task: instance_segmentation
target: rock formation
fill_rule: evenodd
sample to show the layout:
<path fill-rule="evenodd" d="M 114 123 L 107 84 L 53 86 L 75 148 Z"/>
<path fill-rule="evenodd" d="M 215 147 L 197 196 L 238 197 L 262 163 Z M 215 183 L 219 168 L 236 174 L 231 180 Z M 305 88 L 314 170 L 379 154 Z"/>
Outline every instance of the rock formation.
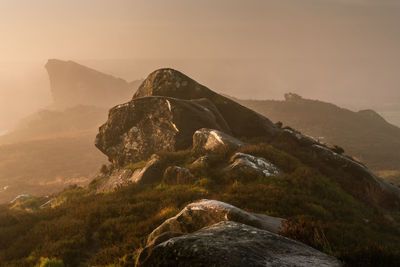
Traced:
<path fill-rule="evenodd" d="M 258 228 L 235 222 L 229 221 L 224 221 L 202 229 L 196 232 L 184 235 L 178 235 L 163 242 L 158 244 L 156 243 L 152 249 L 144 250 L 140 256 L 138 266 L 247 266 L 302 266 L 306 267 L 313 266 L 330 267 L 341 266 L 341 263 L 336 259 L 303 244 Z"/>
<path fill-rule="evenodd" d="M 109 119 L 100 129 L 96 139 L 96 145 L 102 152 L 106 154 L 113 163 L 115 167 L 123 166 L 130 163 L 142 160 L 147 160 L 149 156 L 158 151 L 164 150 L 171 151 L 185 149 L 191 146 L 193 133 L 197 130 L 204 127 L 220 130 L 224 132 L 230 132 L 218 111 L 211 102 L 204 100 L 183 100 L 167 97 L 147 97 L 135 99 L 125 104 L 119 105 L 110 110 Z"/>
<path fill-rule="evenodd" d="M 55 59 L 49 59 L 45 67 L 49 75 L 51 90 L 56 107 L 71 107 L 77 105 L 90 105 L 106 107 L 111 107 L 122 102 L 125 102 L 139 85 L 140 81 L 136 81 L 129 83 L 125 80 L 108 75 L 76 63 L 72 61 L 63 61 Z"/>
<path fill-rule="evenodd" d="M 261 136 L 270 137 L 274 135 L 276 131 L 275 126 L 270 120 L 251 110 L 223 96 L 216 93 L 204 86 L 200 84 L 178 71 L 171 69 L 160 69 L 150 74 L 145 80 L 134 95 L 133 99 L 149 96 L 167 96 L 182 99 L 192 99 L 207 98 L 216 106 L 231 129 L 234 136 L 239 137 L 257 137 Z"/>
<path fill-rule="evenodd" d="M 346 156 L 335 153 L 335 148 L 331 148 L 312 137 L 304 135 L 289 127 L 278 128 L 266 118 L 214 92 L 179 72 L 171 69 L 160 69 L 150 74 L 141 85 L 130 102 L 117 106 L 110 110 L 109 119 L 100 129 L 96 139 L 96 145 L 102 152 L 106 154 L 116 169 L 141 160 L 147 160 L 152 154 L 162 150 L 175 151 L 189 148 L 193 145 L 194 150 L 206 152 L 221 150 L 234 151 L 245 144 L 236 138 L 243 137 L 249 138 L 256 137 L 266 141 L 270 140 L 274 142 L 292 144 L 290 150 L 302 151 L 303 156 L 307 155 L 353 176 L 356 181 L 364 181 L 354 190 L 343 182 L 339 181 L 347 192 L 364 201 L 380 205 L 389 199 L 390 205 L 400 206 L 400 194 L 398 188 L 373 175 L 370 171 L 359 163 Z M 257 172 L 261 175 L 275 175 L 279 173 L 279 169 L 267 160 L 248 155 L 236 154 L 225 171 L 239 171 L 245 169 L 253 174 Z M 193 165 L 206 165 L 209 158 L 203 154 Z M 295 95 L 290 97 L 297 99 Z"/>
<path fill-rule="evenodd" d="M 249 213 L 226 203 L 212 200 L 202 200 L 188 205 L 176 216 L 167 220 L 149 235 L 147 244 L 138 257 L 138 266 L 252 266 L 341 266 L 340 262 L 334 258 L 305 245 L 277 234 L 282 224 L 282 219 L 259 214 Z"/>
<path fill-rule="evenodd" d="M 148 243 L 158 236 L 166 232 L 175 232 L 190 233 L 199 230 L 204 227 L 223 221 L 233 221 L 246 224 L 252 226 L 275 233 L 278 233 L 281 229 L 283 219 L 260 214 L 256 214 L 247 212 L 229 204 L 220 201 L 204 199 L 188 205 L 177 215 L 167 220 L 151 233 L 148 238 Z"/>

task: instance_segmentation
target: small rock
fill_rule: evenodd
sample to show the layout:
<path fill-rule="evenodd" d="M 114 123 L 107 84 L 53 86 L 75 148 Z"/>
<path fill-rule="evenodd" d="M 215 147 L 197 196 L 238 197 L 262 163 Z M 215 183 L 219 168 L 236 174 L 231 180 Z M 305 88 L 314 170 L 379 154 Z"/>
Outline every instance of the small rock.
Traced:
<path fill-rule="evenodd" d="M 202 156 L 200 157 L 194 161 L 191 165 L 193 168 L 205 168 L 209 166 L 210 160 L 209 156 Z"/>
<path fill-rule="evenodd" d="M 170 166 L 164 171 L 163 178 L 163 183 L 171 185 L 184 184 L 191 184 L 194 182 L 195 178 L 192 174 L 189 169 L 180 167 L 178 166 Z"/>
<path fill-rule="evenodd" d="M 235 172 L 240 175 L 244 174 L 255 175 L 259 175 L 270 176 L 277 175 L 281 172 L 275 165 L 263 158 L 257 157 L 247 154 L 238 152 L 233 155 L 230 161 L 232 163 L 224 171 L 231 172 Z"/>

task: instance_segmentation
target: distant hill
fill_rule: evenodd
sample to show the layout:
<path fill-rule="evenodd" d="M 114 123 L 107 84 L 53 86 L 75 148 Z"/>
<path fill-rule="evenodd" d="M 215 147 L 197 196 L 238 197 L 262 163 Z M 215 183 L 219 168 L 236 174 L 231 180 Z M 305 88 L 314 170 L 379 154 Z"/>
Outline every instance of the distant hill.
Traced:
<path fill-rule="evenodd" d="M 60 107 L 71 107 L 77 105 L 91 105 L 105 107 L 111 107 L 125 101 L 130 98 L 133 93 L 140 84 L 142 80 L 137 80 L 130 82 L 124 80 L 98 71 L 79 64 L 72 61 L 64 61 L 56 59 L 49 59 L 45 67 L 49 75 L 51 90 L 55 106 Z"/>
<path fill-rule="evenodd" d="M 346 153 L 355 157 L 364 163 L 370 168 L 379 173 L 389 177 L 387 172 L 389 169 L 393 183 L 397 178 L 393 174 L 400 170 L 400 128 L 389 123 L 381 116 L 376 112 L 372 110 L 364 110 L 356 112 L 347 109 L 341 108 L 333 104 L 315 100 L 305 99 L 295 94 L 285 94 L 285 101 L 267 100 L 243 100 L 235 99 L 239 103 L 256 111 L 266 116 L 275 122 L 281 121 L 284 125 L 290 125 L 303 133 L 314 137 L 324 142 L 337 145 L 343 147 Z"/>
<path fill-rule="evenodd" d="M 100 124 L 107 118 L 108 109 L 100 107 L 88 106 L 76 106 L 62 110 L 43 109 L 25 118 L 19 122 L 13 131 L 0 137 L 0 144 L 7 144 L 52 138 L 71 136 L 76 136 L 82 133 L 95 132 Z"/>

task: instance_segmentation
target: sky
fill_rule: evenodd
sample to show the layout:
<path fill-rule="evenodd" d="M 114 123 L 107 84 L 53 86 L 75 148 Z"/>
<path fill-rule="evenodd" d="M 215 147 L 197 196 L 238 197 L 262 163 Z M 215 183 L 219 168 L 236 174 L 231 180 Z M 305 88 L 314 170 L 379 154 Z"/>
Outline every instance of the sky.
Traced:
<path fill-rule="evenodd" d="M 400 101 L 400 1 L 392 0 L 167 0 L 0 0 L 0 130 L 8 128 L 20 118 L 35 110 L 51 103 L 48 81 L 43 67 L 49 57 L 76 61 L 129 80 L 145 77 L 150 72 L 159 67 L 176 67 L 214 90 L 242 98 L 263 99 L 278 99 L 291 90 L 309 98 L 325 100 L 356 109 L 370 107 L 381 109 L 398 105 Z"/>

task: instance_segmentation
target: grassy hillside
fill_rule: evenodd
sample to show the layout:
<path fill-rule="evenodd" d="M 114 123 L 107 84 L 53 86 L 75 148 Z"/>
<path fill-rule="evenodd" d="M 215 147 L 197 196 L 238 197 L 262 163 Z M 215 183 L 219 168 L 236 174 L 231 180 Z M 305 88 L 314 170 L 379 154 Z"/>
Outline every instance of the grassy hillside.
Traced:
<path fill-rule="evenodd" d="M 105 156 L 94 147 L 93 142 L 93 133 L 89 132 L 78 136 L 57 138 L 24 142 L 0 146 L 0 203 L 2 203 L 10 201 L 20 194 L 47 195 L 61 190 L 70 184 L 79 184 L 83 185 L 89 182 L 91 176 L 95 175 L 102 163 L 106 161 Z"/>
<path fill-rule="evenodd" d="M 245 173 L 241 175 L 232 175 L 221 172 L 221 165 L 231 156 L 232 152 L 223 151 L 214 155 L 209 167 L 191 167 L 190 163 L 198 156 L 194 151 L 182 151 L 171 153 L 164 152 L 159 155 L 171 165 L 188 167 L 197 179 L 193 184 L 169 185 L 159 183 L 148 185 L 130 184 L 111 193 L 95 194 L 90 190 L 99 180 L 95 181 L 87 188 L 73 187 L 56 196 L 53 208 L 37 208 L 48 199 L 44 198 L 35 198 L 19 202 L 13 206 L 1 206 L 0 211 L 0 261 L 10 266 L 32 266 L 44 258 L 62 260 L 66 266 L 132 266 L 139 250 L 143 247 L 148 234 L 166 219 L 176 214 L 187 204 L 198 199 L 209 198 L 227 202 L 249 211 L 287 218 L 288 222 L 282 234 L 294 238 L 341 259 L 351 266 L 396 266 L 400 258 L 400 240 L 399 213 L 368 204 L 352 196 L 336 181 L 341 174 L 322 165 L 318 167 L 314 162 L 293 156 L 268 144 L 256 143 L 239 151 L 265 157 L 285 172 L 275 177 L 256 176 Z"/>
<path fill-rule="evenodd" d="M 85 185 L 90 181 L 90 177 L 95 175 L 101 165 L 106 161 L 106 157 L 94 147 L 94 137 L 98 127 L 106 118 L 107 110 L 103 108 L 84 106 L 78 106 L 61 111 L 49 110 L 42 110 L 28 117 L 19 123 L 15 130 L 7 135 L 0 137 L 0 203 L 8 202 L 20 194 L 47 195 L 61 190 L 71 184 Z"/>

